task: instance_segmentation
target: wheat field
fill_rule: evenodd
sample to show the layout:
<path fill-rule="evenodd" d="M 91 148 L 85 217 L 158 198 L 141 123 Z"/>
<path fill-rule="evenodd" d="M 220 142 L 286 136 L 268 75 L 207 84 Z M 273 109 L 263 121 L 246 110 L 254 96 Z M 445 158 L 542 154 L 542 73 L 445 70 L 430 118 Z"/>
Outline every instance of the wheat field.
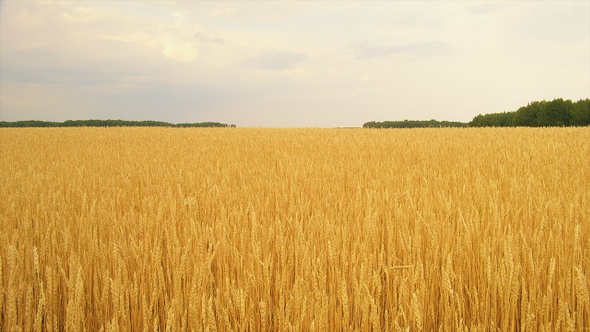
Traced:
<path fill-rule="evenodd" d="M 590 331 L 590 128 L 464 128 L 380 130 L 358 129 L 267 129 L 245 128 L 197 129 L 163 128 L 32 128 L 0 130 L 0 330 L 7 331 L 538 331 Z"/>

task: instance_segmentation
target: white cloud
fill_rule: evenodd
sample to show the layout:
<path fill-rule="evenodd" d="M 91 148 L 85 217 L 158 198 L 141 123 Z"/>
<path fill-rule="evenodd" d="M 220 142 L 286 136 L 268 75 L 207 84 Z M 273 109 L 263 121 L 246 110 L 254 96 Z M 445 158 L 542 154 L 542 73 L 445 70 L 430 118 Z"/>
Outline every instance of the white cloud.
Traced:
<path fill-rule="evenodd" d="M 149 35 L 142 31 L 138 31 L 127 34 L 119 35 L 105 35 L 101 36 L 102 39 L 127 43 L 141 46 L 147 49 L 155 50 L 162 53 L 167 58 L 183 62 L 190 62 L 196 59 L 198 55 L 198 47 L 196 41 L 191 41 L 172 35 Z"/>
<path fill-rule="evenodd" d="M 361 80 L 364 82 L 369 82 L 374 80 L 373 76 L 369 74 L 364 74 L 363 76 L 362 74 Z"/>

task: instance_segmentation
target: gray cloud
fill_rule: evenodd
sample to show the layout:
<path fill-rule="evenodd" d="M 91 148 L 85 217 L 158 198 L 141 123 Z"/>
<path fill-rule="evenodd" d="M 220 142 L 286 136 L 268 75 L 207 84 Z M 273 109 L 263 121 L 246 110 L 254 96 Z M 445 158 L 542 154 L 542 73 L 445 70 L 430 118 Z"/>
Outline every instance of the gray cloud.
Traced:
<path fill-rule="evenodd" d="M 209 37 L 206 35 L 200 32 L 199 32 L 195 34 L 195 37 L 201 42 L 205 43 L 220 44 L 224 44 L 224 39 L 217 37 Z"/>
<path fill-rule="evenodd" d="M 251 68 L 271 70 L 283 70 L 290 69 L 294 67 L 298 64 L 306 60 L 306 55 L 301 53 L 285 52 L 273 50 L 269 50 L 256 57 L 248 59 L 241 63 L 246 66 Z"/>
<path fill-rule="evenodd" d="M 389 46 L 375 45 L 368 45 L 366 42 L 349 44 L 345 49 L 352 51 L 357 59 L 362 59 L 374 57 L 386 57 L 398 53 L 409 53 L 422 56 L 443 54 L 450 51 L 450 47 L 447 43 L 432 41 L 434 42 L 429 42 L 409 44 Z"/>

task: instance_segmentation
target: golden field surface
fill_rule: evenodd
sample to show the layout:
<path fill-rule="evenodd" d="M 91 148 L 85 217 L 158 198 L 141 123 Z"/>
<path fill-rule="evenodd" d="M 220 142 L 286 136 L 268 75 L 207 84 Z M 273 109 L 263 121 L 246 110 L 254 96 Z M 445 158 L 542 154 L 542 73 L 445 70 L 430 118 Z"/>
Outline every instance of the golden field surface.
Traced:
<path fill-rule="evenodd" d="M 7 331 L 165 331 L 421 331 L 588 331 L 590 327 L 590 128 L 335 129 L 175 128 L 31 128 L 0 130 L 0 330 Z"/>

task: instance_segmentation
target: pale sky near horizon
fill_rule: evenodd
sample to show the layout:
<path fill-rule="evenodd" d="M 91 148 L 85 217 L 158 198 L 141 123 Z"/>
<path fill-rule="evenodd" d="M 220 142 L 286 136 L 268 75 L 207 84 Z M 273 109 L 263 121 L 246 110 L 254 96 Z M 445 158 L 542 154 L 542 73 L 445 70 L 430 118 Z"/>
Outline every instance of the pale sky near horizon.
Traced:
<path fill-rule="evenodd" d="M 0 121 L 35 120 L 55 121 L 90 119 L 156 120 L 176 123 L 214 121 L 234 124 L 241 127 L 323 127 L 360 126 L 367 121 L 428 120 L 470 121 L 476 114 L 513 111 L 532 101 L 559 98 L 575 100 L 590 98 L 590 1 L 299 1 L 295 2 L 255 1 L 48 1 L 0 0 Z"/>

